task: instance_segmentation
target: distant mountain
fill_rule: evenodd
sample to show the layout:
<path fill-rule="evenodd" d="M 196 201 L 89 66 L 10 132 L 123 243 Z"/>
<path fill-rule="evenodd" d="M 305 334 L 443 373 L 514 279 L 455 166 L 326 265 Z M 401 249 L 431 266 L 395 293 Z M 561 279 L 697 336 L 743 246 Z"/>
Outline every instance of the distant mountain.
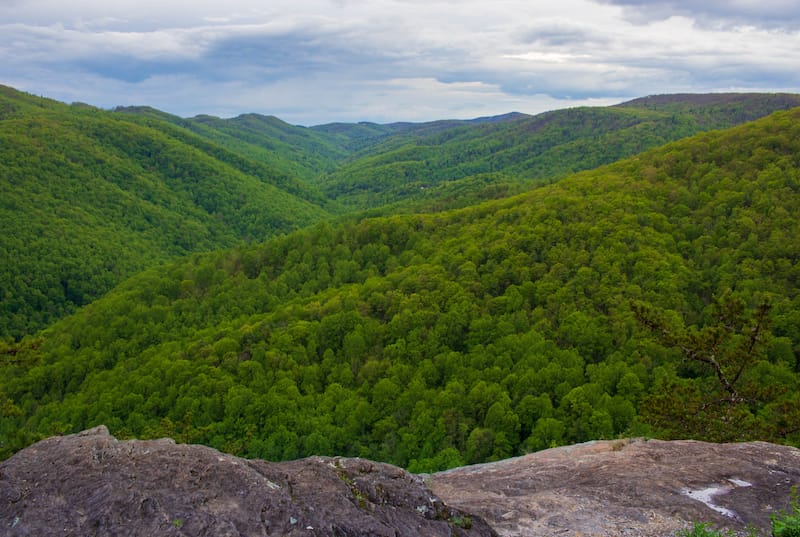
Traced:
<path fill-rule="evenodd" d="M 207 116 L 184 119 L 147 107 L 119 107 L 114 110 L 124 115 L 130 120 L 158 130 L 187 144 L 197 148 L 226 163 L 251 175 L 270 177 L 275 184 L 297 196 L 332 209 L 336 205 L 308 184 L 309 180 L 333 168 L 350 153 L 323 137 L 306 128 L 292 126 L 274 117 L 249 114 L 230 119 L 223 119 Z"/>
<path fill-rule="evenodd" d="M 226 247 L 241 241 L 258 241 L 349 212 L 379 215 L 406 212 L 433 212 L 508 196 L 558 179 L 577 170 L 589 169 L 705 129 L 725 127 L 800 103 L 797 95 L 737 94 L 654 96 L 607 108 L 577 108 L 532 116 L 516 113 L 466 120 L 443 120 L 424 123 L 332 124 L 307 128 L 290 125 L 275 117 L 249 114 L 229 119 L 201 116 L 185 119 L 144 106 L 118 108 L 110 113 L 78 102 L 70 106 L 0 86 L 0 175 L 0 221 L 3 225 L 0 249 L 7 261 L 0 270 L 0 336 L 17 339 L 95 299 L 127 277 L 156 263 L 194 252 Z"/>
<path fill-rule="evenodd" d="M 342 146 L 347 148 L 351 151 L 367 150 L 391 137 L 402 135 L 422 136 L 436 133 L 467 125 L 471 125 L 486 123 L 501 123 L 528 116 L 515 112 L 506 114 L 477 118 L 469 120 L 441 120 L 417 123 L 411 122 L 397 122 L 385 124 L 378 124 L 369 122 L 351 123 L 333 123 L 310 127 L 314 131 L 319 132 L 336 138 Z"/>
<path fill-rule="evenodd" d="M 529 116 L 517 114 L 468 122 L 441 122 L 414 129 L 395 130 L 380 143 L 369 145 L 319 183 L 321 189 L 330 197 L 353 209 L 367 209 L 400 203 L 407 210 L 440 210 L 445 207 L 462 206 L 551 181 L 577 171 L 595 168 L 659 145 L 706 130 L 730 127 L 781 110 L 800 106 L 800 96 L 783 94 L 722 94 L 718 95 L 680 95 L 643 98 L 612 107 L 576 108 Z"/>
<path fill-rule="evenodd" d="M 240 151 L 235 152 L 197 135 L 170 116 L 150 109 L 136 115 L 106 112 L 84 105 L 71 106 L 0 87 L 0 250 L 4 262 L 0 268 L 0 337 L 19 337 L 47 326 L 50 322 L 103 295 L 117 283 L 148 266 L 196 251 L 206 251 L 284 233 L 329 217 L 332 204 L 308 184 Z"/>
<path fill-rule="evenodd" d="M 800 106 L 800 95 L 784 93 L 711 93 L 709 94 L 674 94 L 654 95 L 635 99 L 615 106 L 622 108 L 635 108 L 692 115 L 703 129 L 724 128 L 760 118 L 775 111 Z"/>
<path fill-rule="evenodd" d="M 528 114 L 524 114 L 519 112 L 512 112 L 504 114 L 495 116 L 486 116 L 472 119 L 466 121 L 469 123 L 494 123 L 510 121 L 530 117 Z"/>
<path fill-rule="evenodd" d="M 705 133 L 508 198 L 444 213 L 324 222 L 265 242 L 195 256 L 140 273 L 38 335 L 0 347 L 0 448 L 5 455 L 43 435 L 72 432 L 103 423 L 121 437 L 171 437 L 257 458 L 292 459 L 311 454 L 369 457 L 424 472 L 503 458 L 556 445 L 623 436 L 690 437 L 724 442 L 757 439 L 800 445 L 800 316 L 800 242 L 800 112 L 797 108 L 728 130 Z M 637 119 L 637 114 L 623 110 L 613 117 Z"/>

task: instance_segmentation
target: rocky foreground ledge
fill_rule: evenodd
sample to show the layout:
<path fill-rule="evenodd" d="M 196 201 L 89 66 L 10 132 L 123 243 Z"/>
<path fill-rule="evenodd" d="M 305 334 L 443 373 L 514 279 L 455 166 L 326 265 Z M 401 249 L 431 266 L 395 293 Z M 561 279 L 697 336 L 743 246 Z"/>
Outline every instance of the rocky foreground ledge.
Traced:
<path fill-rule="evenodd" d="M 317 457 L 282 463 L 240 459 L 200 445 L 178 445 L 170 440 L 140 441 L 118 441 L 102 426 L 75 435 L 49 438 L 23 450 L 0 465 L 0 536 L 207 536 L 211 537 L 274 536 L 400 537 L 405 536 L 495 536 L 495 532 L 479 518 L 448 507 L 429 490 L 422 478 L 390 465 L 355 459 Z"/>
<path fill-rule="evenodd" d="M 415 476 L 393 466 L 359 459 L 317 457 L 280 463 L 240 459 L 203 446 L 175 444 L 172 440 L 118 441 L 102 426 L 75 435 L 50 438 L 29 447 L 0 464 L 0 535 L 17 536 L 240 536 L 556 536 L 671 536 L 694 521 L 704 521 L 739 530 L 750 524 L 766 529 L 770 526 L 769 514 L 789 506 L 791 486 L 800 485 L 800 449 L 764 443 L 719 444 L 633 440 L 596 442 L 554 449 L 494 463 L 461 468 L 428 476 Z"/>
<path fill-rule="evenodd" d="M 639 440 L 600 441 L 552 449 L 494 463 L 460 468 L 433 475 L 432 490 L 450 504 L 481 516 L 503 537 L 554 536 L 671 536 L 695 522 L 705 522 L 737 531 L 752 525 L 770 535 L 770 514 L 790 507 L 792 486 L 800 486 L 800 449 L 761 442 L 720 444 L 691 441 Z"/>

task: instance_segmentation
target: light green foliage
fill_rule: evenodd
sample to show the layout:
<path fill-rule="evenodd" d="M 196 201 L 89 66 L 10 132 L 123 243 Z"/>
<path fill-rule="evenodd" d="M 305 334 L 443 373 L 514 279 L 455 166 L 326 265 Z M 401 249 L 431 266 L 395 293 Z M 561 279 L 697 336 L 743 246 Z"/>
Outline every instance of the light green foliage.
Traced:
<path fill-rule="evenodd" d="M 793 486 L 792 493 L 792 500 L 788 511 L 782 511 L 772 515 L 772 537 L 796 537 L 800 536 L 800 501 L 798 498 L 798 488 Z"/>
<path fill-rule="evenodd" d="M 370 457 L 427 472 L 568 443 L 638 434 L 671 435 L 640 409 L 665 387 L 692 395 L 716 384 L 714 373 L 682 363 L 681 354 L 638 324 L 630 304 L 641 304 L 686 328 L 711 325 L 714 299 L 733 287 L 748 311 L 767 297 L 772 305 L 764 346 L 738 382 L 762 388 L 743 409 L 743 436 L 797 444 L 798 372 L 798 247 L 800 203 L 800 124 L 798 112 L 787 112 L 734 130 L 700 136 L 591 172 L 585 172 L 514 197 L 445 213 L 348 219 L 320 224 L 263 242 L 189 257 L 141 272 L 35 337 L 0 346 L 0 454 L 7 455 L 41 435 L 73 431 L 104 422 L 117 436 L 172 437 L 185 442 L 200 442 L 250 457 L 285 459 L 314 454 Z M 686 434 L 703 438 L 703 432 L 686 428 Z"/>
<path fill-rule="evenodd" d="M 691 530 L 685 530 L 677 534 L 681 537 L 738 537 L 740 534 L 732 530 L 723 530 L 715 529 L 709 525 L 704 523 L 695 523 Z M 750 528 L 746 534 L 746 537 L 758 537 L 761 535 L 755 528 Z"/>

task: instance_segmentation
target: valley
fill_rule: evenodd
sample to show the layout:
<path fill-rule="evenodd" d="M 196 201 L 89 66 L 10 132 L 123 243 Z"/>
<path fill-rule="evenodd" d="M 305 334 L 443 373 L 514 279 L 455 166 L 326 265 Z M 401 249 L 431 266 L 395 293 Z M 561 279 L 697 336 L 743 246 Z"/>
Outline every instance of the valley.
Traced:
<path fill-rule="evenodd" d="M 47 435 L 72 433 L 104 423 L 118 438 L 172 438 L 251 458 L 283 460 L 315 455 L 366 457 L 424 473 L 500 459 L 571 443 L 631 436 L 729 441 L 762 440 L 793 445 L 800 443 L 798 244 L 800 204 L 800 119 L 797 95 L 660 96 L 606 108 L 419 124 L 339 124 L 299 128 L 265 116 L 176 118 L 145 107 L 107 111 L 31 97 L 7 88 L 0 98 L 3 239 L 0 449 L 3 458 Z"/>

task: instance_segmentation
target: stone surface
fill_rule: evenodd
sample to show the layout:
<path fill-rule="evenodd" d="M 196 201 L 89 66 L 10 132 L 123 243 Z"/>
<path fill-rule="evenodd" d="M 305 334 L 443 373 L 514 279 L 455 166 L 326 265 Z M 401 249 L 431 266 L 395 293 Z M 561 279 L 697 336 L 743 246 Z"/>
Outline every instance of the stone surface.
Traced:
<path fill-rule="evenodd" d="M 428 536 L 542 536 L 671 536 L 698 520 L 741 531 L 750 523 L 767 530 L 772 512 L 789 507 L 791 486 L 800 485 L 800 449 L 764 443 L 716 444 L 688 441 L 625 440 L 596 442 L 553 449 L 503 461 L 460 468 L 427 476 L 415 476 L 390 465 L 358 459 L 316 457 L 281 463 L 240 459 L 203 446 L 174 444 L 171 440 L 117 441 L 102 426 L 76 435 L 50 438 L 26 449 L 0 464 L 0 536 L 164 535 L 169 536 Z"/>
<path fill-rule="evenodd" d="M 738 531 L 751 524 L 763 529 L 770 528 L 770 513 L 789 507 L 791 486 L 800 486 L 800 450 L 766 443 L 714 444 L 691 441 L 622 440 L 595 442 L 553 449 L 499 462 L 460 468 L 432 475 L 431 482 L 432 491 L 449 504 L 480 515 L 502 536 L 669 536 L 699 520 Z"/>
<path fill-rule="evenodd" d="M 240 459 L 203 446 L 176 444 L 169 440 L 141 441 L 117 441 L 103 426 L 75 435 L 49 438 L 22 451 L 0 464 L 0 536 L 204 536 L 223 537 L 246 536 L 455 536 L 489 536 L 495 534 L 483 520 L 449 508 L 431 493 L 423 479 L 392 466 L 358 459 L 314 458 L 282 463 Z"/>

